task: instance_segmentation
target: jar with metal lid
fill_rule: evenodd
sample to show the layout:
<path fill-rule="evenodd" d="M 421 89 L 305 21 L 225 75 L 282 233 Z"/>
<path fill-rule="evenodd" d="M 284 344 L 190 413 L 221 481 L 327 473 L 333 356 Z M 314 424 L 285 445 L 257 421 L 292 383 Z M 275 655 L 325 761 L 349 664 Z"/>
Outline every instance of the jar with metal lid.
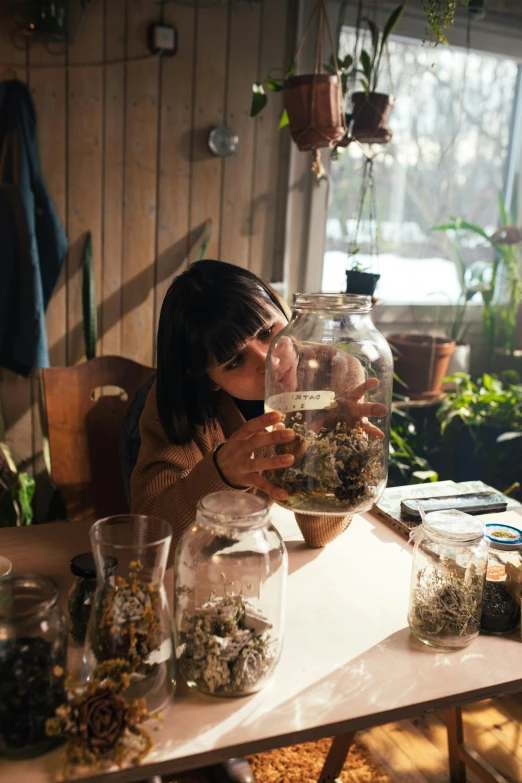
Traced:
<path fill-rule="evenodd" d="M 380 497 L 386 485 L 393 362 L 390 348 L 371 320 L 371 300 L 370 296 L 329 294 L 296 294 L 290 323 L 273 339 L 267 359 L 265 411 L 277 410 L 284 416 L 280 426 L 291 428 L 295 434 L 295 440 L 275 448 L 278 453 L 291 453 L 295 459 L 291 466 L 270 471 L 267 475 L 272 483 L 288 492 L 288 500 L 279 503 L 301 514 L 343 516 L 370 509 Z"/>
<path fill-rule="evenodd" d="M 239 696 L 255 692 L 265 686 L 272 677 L 281 653 L 287 574 L 287 555 L 285 545 L 278 532 L 270 523 L 269 510 L 266 499 L 243 492 L 217 492 L 200 499 L 195 522 L 183 535 L 177 548 L 175 570 L 175 617 L 176 651 L 180 671 L 189 685 L 207 694 L 222 696 Z"/>
<path fill-rule="evenodd" d="M 96 569 L 93 554 L 89 552 L 74 556 L 69 566 L 75 579 L 68 593 L 68 604 L 70 620 L 70 631 L 72 638 L 80 644 L 84 643 L 88 621 L 96 588 Z"/>
<path fill-rule="evenodd" d="M 459 648 L 467 645 L 479 634 L 488 557 L 488 548 L 484 533 L 484 524 L 481 519 L 455 510 L 442 511 L 425 514 L 421 511 L 423 522 L 411 535 L 415 540 L 408 621 L 413 634 L 421 641 L 429 645 L 446 648 Z"/>
<path fill-rule="evenodd" d="M 64 681 L 65 676 L 67 645 L 67 622 L 59 604 L 58 588 L 51 579 L 33 576 L 15 576 L 0 581 L 0 755 L 15 759 L 29 758 L 43 753 L 56 743 L 56 739 L 47 737 L 45 728 L 46 720 L 54 716 L 56 708 L 66 701 Z"/>

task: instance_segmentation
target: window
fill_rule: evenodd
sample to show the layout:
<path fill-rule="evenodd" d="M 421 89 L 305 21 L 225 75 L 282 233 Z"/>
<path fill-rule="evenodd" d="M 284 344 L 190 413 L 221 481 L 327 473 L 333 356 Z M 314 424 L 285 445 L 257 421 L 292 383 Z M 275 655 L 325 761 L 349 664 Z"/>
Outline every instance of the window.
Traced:
<path fill-rule="evenodd" d="M 396 99 L 390 123 L 394 139 L 385 147 L 374 147 L 374 196 L 377 220 L 370 219 L 368 207 L 364 209 L 356 243 L 360 264 L 381 275 L 376 295 L 386 304 L 453 304 L 458 300 L 462 288 L 454 261 L 455 251 L 450 238 L 445 233 L 429 231 L 432 226 L 446 222 L 450 215 L 459 216 L 492 232 L 498 225 L 498 191 L 504 188 L 507 164 L 512 150 L 511 128 L 519 81 L 519 66 L 516 60 L 502 56 L 456 48 L 422 46 L 417 40 L 395 37 L 390 40 L 388 62 L 382 70 L 379 89 L 394 94 Z M 331 166 L 330 187 L 323 276 L 323 291 L 338 291 L 345 289 L 345 271 L 350 265 L 348 254 L 354 235 L 365 150 L 353 142 Z M 490 260 L 490 251 L 479 238 L 470 234 L 462 237 L 462 256 L 469 275 L 474 266 Z M 353 52 L 355 31 L 344 28 L 341 38 L 341 52 Z M 378 258 L 372 251 L 374 235 L 377 239 Z"/>

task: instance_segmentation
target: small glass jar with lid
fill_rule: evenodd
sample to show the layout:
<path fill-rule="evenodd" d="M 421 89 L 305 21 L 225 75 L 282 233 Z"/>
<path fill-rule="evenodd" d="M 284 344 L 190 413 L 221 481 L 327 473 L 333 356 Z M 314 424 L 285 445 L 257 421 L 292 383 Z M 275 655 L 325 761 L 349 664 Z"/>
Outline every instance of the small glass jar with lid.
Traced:
<path fill-rule="evenodd" d="M 422 514 L 423 522 L 412 534 L 415 541 L 408 620 L 411 631 L 421 641 L 432 646 L 444 648 L 456 648 L 465 647 L 479 634 L 488 557 L 488 548 L 484 533 L 484 524 L 481 519 L 456 510 L 449 510 Z"/>
<path fill-rule="evenodd" d="M 176 648 L 179 670 L 188 684 L 206 694 L 234 697 L 252 693 L 264 687 L 272 677 L 281 653 L 287 576 L 287 555 L 285 545 L 278 532 L 270 523 L 268 506 L 265 499 L 247 493 L 230 491 L 210 494 L 200 500 L 195 523 L 185 531 L 177 547 L 175 570 L 175 620 Z"/>
<path fill-rule="evenodd" d="M 379 499 L 386 485 L 393 365 L 392 354 L 387 342 L 374 326 L 371 317 L 371 300 L 370 296 L 331 294 L 296 294 L 291 320 L 273 341 L 267 359 L 265 411 L 276 410 L 283 414 L 281 425 L 294 430 L 295 440 L 275 448 L 278 453 L 292 453 L 295 459 L 290 467 L 270 471 L 267 475 L 271 482 L 289 493 L 288 500 L 279 503 L 301 514 L 328 515 L 346 515 L 369 510 Z"/>
<path fill-rule="evenodd" d="M 68 593 L 68 605 L 70 621 L 70 633 L 74 640 L 80 644 L 84 644 L 88 621 L 96 588 L 96 569 L 93 554 L 89 552 L 74 556 L 69 566 L 75 579 Z"/>
<path fill-rule="evenodd" d="M 0 580 L 0 756 L 16 759 L 30 758 L 46 752 L 57 740 L 47 736 L 45 728 L 46 720 L 54 716 L 56 708 L 66 701 L 65 676 L 67 645 L 67 621 L 60 607 L 58 590 L 53 580 L 42 577 L 17 575 L 11 578 Z"/>

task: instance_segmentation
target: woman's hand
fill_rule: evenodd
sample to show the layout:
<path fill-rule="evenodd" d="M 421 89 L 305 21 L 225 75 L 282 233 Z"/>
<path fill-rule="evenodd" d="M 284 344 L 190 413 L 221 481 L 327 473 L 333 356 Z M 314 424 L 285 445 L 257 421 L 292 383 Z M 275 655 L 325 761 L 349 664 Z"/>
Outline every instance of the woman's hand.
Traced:
<path fill-rule="evenodd" d="M 294 439 L 295 435 L 292 430 L 280 428 L 266 433 L 266 427 L 273 426 L 281 421 L 281 414 L 277 412 L 270 412 L 250 420 L 233 433 L 230 437 L 215 453 L 215 460 L 220 473 L 227 483 L 234 487 L 241 488 L 253 486 L 278 500 L 285 500 L 289 497 L 287 492 L 274 486 L 269 480 L 260 474 L 264 471 L 289 466 L 295 461 L 293 455 L 286 454 L 263 458 L 254 458 L 254 452 L 259 449 L 288 442 Z"/>
<path fill-rule="evenodd" d="M 368 417 L 384 417 L 389 411 L 383 403 L 363 402 L 364 395 L 378 386 L 380 382 L 375 378 L 369 378 L 362 384 L 336 398 L 336 407 L 318 413 L 311 426 L 316 432 L 323 427 L 333 427 L 338 421 L 345 422 L 351 428 L 359 424 L 370 437 L 375 439 L 384 440 L 384 432 L 368 421 Z"/>

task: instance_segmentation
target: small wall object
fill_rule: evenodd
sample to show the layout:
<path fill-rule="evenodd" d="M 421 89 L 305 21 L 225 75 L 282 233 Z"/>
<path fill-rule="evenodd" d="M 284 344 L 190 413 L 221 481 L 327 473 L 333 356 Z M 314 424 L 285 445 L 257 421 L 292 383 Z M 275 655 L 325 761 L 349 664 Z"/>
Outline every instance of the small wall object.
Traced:
<path fill-rule="evenodd" d="M 147 45 L 152 54 L 160 54 L 168 56 L 173 56 L 177 53 L 178 45 L 178 35 L 175 26 L 157 23 L 151 23 L 148 28 Z"/>
<path fill-rule="evenodd" d="M 221 157 L 227 157 L 231 155 L 236 151 L 239 141 L 238 135 L 230 128 L 226 126 L 219 126 L 211 129 L 208 136 L 207 142 L 210 152 L 215 155 Z"/>

